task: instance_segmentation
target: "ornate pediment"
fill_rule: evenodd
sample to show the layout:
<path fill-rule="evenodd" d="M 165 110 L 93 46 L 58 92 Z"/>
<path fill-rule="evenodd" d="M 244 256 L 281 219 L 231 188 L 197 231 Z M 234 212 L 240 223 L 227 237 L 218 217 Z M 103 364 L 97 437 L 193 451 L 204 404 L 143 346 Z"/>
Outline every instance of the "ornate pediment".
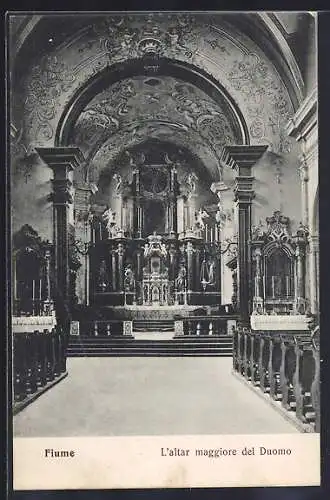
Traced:
<path fill-rule="evenodd" d="M 41 255 L 44 255 L 44 251 L 50 248 L 51 244 L 47 241 L 43 241 L 35 230 L 28 224 L 26 224 L 21 227 L 21 229 L 14 234 L 13 239 L 13 243 L 14 251 L 23 250 L 30 251 L 34 251 Z"/>
<path fill-rule="evenodd" d="M 285 242 L 289 243 L 291 241 L 292 237 L 290 221 L 289 217 L 285 216 L 278 210 L 273 212 L 272 216 L 266 218 L 265 222 L 263 221 L 259 221 L 259 224 L 252 227 L 252 241 L 257 242 Z"/>

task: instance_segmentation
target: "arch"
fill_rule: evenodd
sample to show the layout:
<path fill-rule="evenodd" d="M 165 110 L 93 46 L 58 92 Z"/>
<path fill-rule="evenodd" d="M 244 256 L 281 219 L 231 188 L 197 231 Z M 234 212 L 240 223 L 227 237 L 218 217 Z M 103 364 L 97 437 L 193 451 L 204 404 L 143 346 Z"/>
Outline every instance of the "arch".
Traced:
<path fill-rule="evenodd" d="M 151 143 L 157 144 L 161 144 L 165 147 L 170 147 L 178 151 L 180 150 L 185 153 L 195 165 L 197 173 L 199 173 L 205 178 L 210 178 L 210 182 L 219 180 L 219 175 L 221 179 L 221 173 L 219 170 L 221 167 L 216 157 L 212 157 L 213 161 L 211 162 L 211 156 L 208 156 L 209 163 L 206 165 L 201 156 L 186 145 L 182 139 L 177 137 L 169 139 L 165 138 L 161 139 L 153 137 L 148 137 L 147 134 L 144 138 L 135 142 L 123 143 L 118 151 L 114 150 L 115 154 L 114 153 L 107 165 L 103 163 L 102 156 L 103 148 L 107 147 L 107 142 L 102 145 L 95 153 L 94 155 L 89 157 L 84 166 L 84 180 L 91 182 L 96 183 L 100 173 L 108 168 L 110 164 L 118 165 L 118 160 L 121 156 L 124 150 L 133 151 L 144 147 Z M 102 155 L 100 159 L 98 159 L 98 155 Z M 93 170 L 91 167 L 93 162 Z M 195 138 L 192 135 L 192 140 Z"/>
<path fill-rule="evenodd" d="M 190 83 L 196 86 L 202 90 L 215 101 L 226 107 L 237 136 L 237 143 L 249 145 L 250 141 L 248 129 L 243 115 L 235 101 L 218 81 L 204 71 L 188 63 L 164 57 L 142 57 L 142 58 L 126 60 L 124 63 L 116 63 L 105 68 L 89 79 L 84 85 L 79 88 L 65 107 L 58 124 L 55 136 L 55 146 L 67 146 L 70 141 L 70 134 L 74 124 L 82 111 L 87 104 L 93 97 L 118 81 L 136 76 L 173 76 Z"/>
<path fill-rule="evenodd" d="M 248 13 L 225 13 L 227 18 L 234 27 L 244 31 L 247 35 L 253 38 L 263 50 L 268 58 L 274 61 L 279 72 L 285 81 L 294 107 L 296 110 L 304 97 L 304 84 L 300 69 L 289 45 L 282 32 L 278 26 L 273 13 L 257 12 L 252 14 Z M 19 32 L 14 42 L 13 55 L 15 59 L 29 42 L 34 34 L 41 25 L 47 25 L 51 16 L 43 14 L 39 15 L 34 14 L 30 16 L 24 16 Z M 67 12 L 68 17 L 74 13 Z"/>
<path fill-rule="evenodd" d="M 293 254 L 293 250 L 291 246 L 287 243 L 283 241 L 281 241 L 280 246 L 277 241 L 271 241 L 265 245 L 264 250 L 263 248 L 263 253 L 266 258 L 269 258 L 272 254 L 275 251 L 279 249 L 283 251 L 289 258 L 292 258 Z"/>

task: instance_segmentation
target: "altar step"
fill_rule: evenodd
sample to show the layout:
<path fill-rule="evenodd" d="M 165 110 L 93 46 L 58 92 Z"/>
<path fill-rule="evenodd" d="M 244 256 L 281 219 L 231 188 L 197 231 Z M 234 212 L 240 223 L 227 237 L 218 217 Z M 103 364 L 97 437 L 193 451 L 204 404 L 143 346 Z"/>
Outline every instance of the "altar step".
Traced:
<path fill-rule="evenodd" d="M 133 320 L 133 332 L 174 332 L 174 320 L 157 319 L 159 320 L 147 319 L 149 320 Z"/>
<path fill-rule="evenodd" d="M 232 338 L 228 336 L 199 337 L 179 337 L 168 340 L 138 340 L 131 337 L 114 338 L 86 337 L 80 337 L 71 338 L 67 350 L 68 357 L 102 357 L 109 356 L 118 357 L 123 356 L 127 357 L 144 356 L 172 356 L 176 357 L 189 356 L 232 356 Z"/>

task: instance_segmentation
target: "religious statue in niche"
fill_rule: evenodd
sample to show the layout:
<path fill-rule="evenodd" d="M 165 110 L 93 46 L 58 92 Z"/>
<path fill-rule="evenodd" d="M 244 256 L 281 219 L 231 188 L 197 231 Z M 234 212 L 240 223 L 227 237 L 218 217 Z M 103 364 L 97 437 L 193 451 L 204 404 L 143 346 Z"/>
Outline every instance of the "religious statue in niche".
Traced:
<path fill-rule="evenodd" d="M 98 281 L 97 284 L 100 291 L 105 292 L 108 287 L 108 275 L 106 267 L 106 263 L 105 260 L 102 260 L 100 266 L 98 277 Z"/>
<path fill-rule="evenodd" d="M 186 287 L 186 276 L 187 274 L 186 269 L 184 264 L 181 264 L 176 281 L 177 290 L 178 292 L 182 292 L 185 291 Z"/>
<path fill-rule="evenodd" d="M 128 264 L 125 269 L 124 276 L 124 288 L 126 292 L 133 292 L 135 287 L 135 283 L 134 272 L 133 272 L 131 264 Z"/>
<path fill-rule="evenodd" d="M 208 286 L 212 286 L 211 287 L 215 285 L 215 277 L 216 267 L 214 259 L 210 258 L 207 262 L 205 257 L 204 257 L 201 268 L 201 274 L 200 281 L 202 286 L 204 290 L 205 291 Z"/>

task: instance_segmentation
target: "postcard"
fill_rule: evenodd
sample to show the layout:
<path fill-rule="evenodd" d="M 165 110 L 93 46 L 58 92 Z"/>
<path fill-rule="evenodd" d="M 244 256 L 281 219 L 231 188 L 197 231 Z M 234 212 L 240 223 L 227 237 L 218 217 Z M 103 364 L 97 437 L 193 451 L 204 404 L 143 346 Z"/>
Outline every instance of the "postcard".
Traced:
<path fill-rule="evenodd" d="M 311 486 L 320 484 L 320 382 L 317 73 L 317 14 L 312 12 L 178 12 L 51 12 L 11 12 L 7 14 L 7 69 L 11 235 L 11 306 L 9 312 L 11 355 L 14 490 L 162 488 L 189 487 Z"/>

